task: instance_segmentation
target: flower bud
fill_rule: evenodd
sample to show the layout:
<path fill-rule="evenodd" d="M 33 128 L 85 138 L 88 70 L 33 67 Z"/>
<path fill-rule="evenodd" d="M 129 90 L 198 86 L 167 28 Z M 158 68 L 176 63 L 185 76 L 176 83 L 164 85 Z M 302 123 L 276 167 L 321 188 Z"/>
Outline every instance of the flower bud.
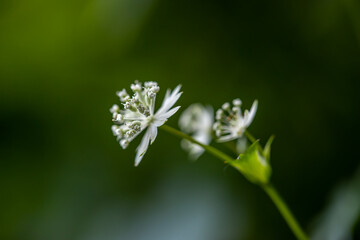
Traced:
<path fill-rule="evenodd" d="M 110 108 L 110 112 L 113 113 L 115 113 L 119 111 L 119 106 L 116 104 L 115 104 Z"/>
<path fill-rule="evenodd" d="M 231 165 L 238 170 L 250 181 L 257 184 L 266 184 L 269 182 L 272 171 L 271 167 L 269 162 L 263 154 L 263 152 L 260 146 L 258 141 L 256 141 L 246 150 L 244 154 L 240 154 L 238 158 L 235 161 L 231 162 Z"/>
<path fill-rule="evenodd" d="M 230 103 L 227 102 L 223 104 L 222 107 L 223 110 L 230 110 Z"/>
<path fill-rule="evenodd" d="M 233 103 L 234 106 L 239 107 L 242 105 L 242 101 L 238 98 L 236 99 L 234 99 L 232 103 Z"/>

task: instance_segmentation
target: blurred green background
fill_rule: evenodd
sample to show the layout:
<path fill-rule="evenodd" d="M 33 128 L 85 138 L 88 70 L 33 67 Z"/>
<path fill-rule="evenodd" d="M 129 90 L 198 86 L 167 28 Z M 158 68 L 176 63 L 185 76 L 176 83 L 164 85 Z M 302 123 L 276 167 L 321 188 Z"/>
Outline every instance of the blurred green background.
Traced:
<path fill-rule="evenodd" d="M 196 162 L 189 161 L 186 153 L 181 150 L 178 139 L 161 131 L 138 168 L 132 167 L 139 138 L 123 151 L 112 135 L 110 107 L 119 100 L 114 92 L 128 86 L 136 79 L 157 81 L 162 90 L 158 99 L 162 99 L 165 89 L 182 84 L 184 93 L 178 103 L 183 108 L 167 123 L 175 128 L 181 111 L 195 101 L 217 107 L 239 96 L 248 108 L 254 99 L 259 99 L 259 110 L 250 131 L 264 142 L 272 134 L 276 135 L 272 153 L 273 181 L 305 229 L 314 235 L 336 231 L 335 239 L 360 239 L 359 221 L 360 198 L 359 165 L 359 110 L 360 44 L 360 4 L 357 0 L 275 1 L 209 1 L 115 0 L 9 0 L 0 2 L 0 160 L 0 239 L 8 240 L 119 240 L 224 240 L 247 239 L 295 239 L 272 203 L 258 187 L 249 183 L 240 174 L 206 153 Z M 327 210 L 332 203 L 341 201 L 336 211 Z M 332 225 L 325 222 L 334 218 Z M 320 234 L 319 239 L 330 239 Z"/>

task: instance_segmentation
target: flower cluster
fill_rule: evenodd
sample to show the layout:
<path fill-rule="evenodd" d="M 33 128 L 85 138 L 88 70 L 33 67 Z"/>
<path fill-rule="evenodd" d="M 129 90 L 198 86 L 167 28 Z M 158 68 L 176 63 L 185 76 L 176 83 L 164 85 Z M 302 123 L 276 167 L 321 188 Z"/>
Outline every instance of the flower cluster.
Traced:
<path fill-rule="evenodd" d="M 213 126 L 214 130 L 219 142 L 224 142 L 233 140 L 242 137 L 246 129 L 252 122 L 255 116 L 257 109 L 257 100 L 255 100 L 250 110 L 251 111 L 245 110 L 244 114 L 242 114 L 241 107 L 242 103 L 240 99 L 234 99 L 232 103 L 233 107 L 229 102 L 223 104 L 221 109 L 218 109 L 216 113 L 216 121 Z"/>
<path fill-rule="evenodd" d="M 116 104 L 113 105 L 110 110 L 113 122 L 112 129 L 113 134 L 123 149 L 127 148 L 130 143 L 142 132 L 147 129 L 138 147 L 135 162 L 135 167 L 139 164 L 147 150 L 149 145 L 153 143 L 157 135 L 157 128 L 163 125 L 169 117 L 176 113 L 180 106 L 172 108 L 182 94 L 180 91 L 181 86 L 179 85 L 172 91 L 168 89 L 162 104 L 155 114 L 155 101 L 160 88 L 156 82 L 145 82 L 143 86 L 138 80 L 131 85 L 132 95 L 130 96 L 125 89 L 121 90 L 116 93 L 123 107 Z M 219 142 L 224 142 L 238 139 L 238 145 L 243 147 L 243 134 L 252 122 L 255 116 L 257 109 L 257 101 L 255 100 L 250 110 L 245 110 L 243 115 L 241 108 L 242 103 L 240 99 L 234 99 L 232 105 L 228 103 L 223 104 L 221 109 L 216 112 L 216 121 L 214 124 L 213 109 L 209 106 L 205 107 L 200 104 L 194 104 L 184 111 L 179 120 L 179 125 L 182 131 L 191 135 L 193 139 L 207 146 L 211 142 L 213 129 Z M 198 158 L 205 150 L 201 147 L 186 140 L 182 140 L 182 147 L 189 152 L 190 156 L 194 159 Z"/>
<path fill-rule="evenodd" d="M 242 113 L 241 107 L 242 103 L 240 99 L 234 99 L 231 104 L 227 102 L 223 104 L 221 108 L 217 110 L 214 123 L 214 116 L 212 107 L 199 104 L 192 104 L 189 108 L 184 111 L 179 120 L 180 131 L 169 126 L 162 126 L 166 121 L 170 117 L 177 112 L 180 106 L 173 107 L 182 94 L 180 84 L 172 91 L 168 89 L 164 99 L 160 108 L 155 113 L 155 103 L 156 97 L 160 89 L 156 82 L 145 82 L 143 86 L 141 82 L 136 81 L 131 85 L 132 95 L 131 97 L 125 89 L 117 93 L 123 106 L 122 108 L 115 103 L 110 110 L 113 119 L 112 131 L 117 140 L 124 149 L 143 131 L 147 129 L 136 151 L 135 166 L 140 163 L 150 144 L 153 143 L 157 135 L 158 127 L 162 127 L 162 129 L 178 137 L 182 138 L 182 147 L 189 152 L 190 156 L 194 159 L 198 158 L 205 150 L 225 163 L 236 169 L 251 182 L 260 186 L 267 192 L 276 205 L 283 214 L 286 220 L 293 223 L 289 225 L 299 239 L 308 239 L 293 217 L 285 204 L 281 200 L 279 204 L 279 197 L 276 191 L 271 184 L 269 184 L 272 171 L 270 160 L 271 145 L 274 139 L 272 135 L 263 148 L 258 140 L 253 137 L 246 130 L 252 122 L 257 111 L 258 101 L 254 101 L 250 110 L 246 110 Z M 214 131 L 218 142 L 224 142 L 237 140 L 236 150 L 231 143 L 229 146 L 238 157 L 235 159 L 210 145 L 213 135 Z M 251 145 L 247 148 L 247 140 L 250 140 Z"/>
<path fill-rule="evenodd" d="M 205 107 L 198 103 L 197 103 L 191 105 L 184 111 L 180 117 L 179 122 L 180 129 L 184 132 L 191 135 L 193 138 L 203 144 L 208 145 L 211 141 L 212 136 L 211 135 L 212 128 L 213 122 L 213 109 L 210 105 Z M 186 140 L 182 140 L 181 144 L 184 149 L 189 152 L 189 154 L 192 159 L 196 159 L 204 152 L 203 148 Z"/>
<path fill-rule="evenodd" d="M 157 135 L 157 128 L 165 123 L 169 117 L 173 115 L 181 107 L 172 108 L 181 95 L 180 86 L 177 86 L 173 91 L 167 90 L 163 103 L 159 110 L 155 114 L 154 112 L 156 96 L 160 89 L 156 82 L 145 82 L 143 87 L 140 82 L 136 81 L 130 86 L 133 94 L 130 98 L 130 96 L 125 89 L 117 92 L 124 109 L 120 109 L 119 105 L 114 104 L 110 110 L 113 119 L 114 125 L 112 125 L 112 132 L 119 142 L 122 148 L 126 148 L 133 139 L 141 133 L 144 129 L 148 128 L 139 146 L 138 145 L 135 161 L 135 167 L 139 164 L 147 150 L 148 146 L 153 143 Z"/>

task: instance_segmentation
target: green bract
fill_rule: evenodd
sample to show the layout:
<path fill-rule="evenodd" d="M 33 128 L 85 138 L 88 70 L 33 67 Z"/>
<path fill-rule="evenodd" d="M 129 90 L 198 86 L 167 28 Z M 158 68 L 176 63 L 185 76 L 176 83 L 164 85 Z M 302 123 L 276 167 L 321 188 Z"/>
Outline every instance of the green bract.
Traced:
<path fill-rule="evenodd" d="M 231 165 L 237 169 L 250 181 L 257 184 L 267 184 L 270 178 L 272 170 L 269 162 L 270 160 L 270 154 L 271 144 L 274 138 L 275 137 L 271 137 L 268 141 L 266 145 L 264 151 L 261 147 L 258 140 L 253 143 L 246 151 L 244 154 L 240 154 L 237 160 L 231 162 Z"/>

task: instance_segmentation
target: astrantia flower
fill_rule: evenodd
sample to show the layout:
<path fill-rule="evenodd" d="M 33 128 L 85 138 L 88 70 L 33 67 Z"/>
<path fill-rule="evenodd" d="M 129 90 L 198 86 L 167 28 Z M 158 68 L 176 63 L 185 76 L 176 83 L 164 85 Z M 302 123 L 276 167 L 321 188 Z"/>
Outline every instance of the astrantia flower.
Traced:
<path fill-rule="evenodd" d="M 179 120 L 179 125 L 182 131 L 188 134 L 191 134 L 194 139 L 206 145 L 210 144 L 211 138 L 211 134 L 213 122 L 213 109 L 209 106 L 205 107 L 200 104 L 193 104 L 187 108 L 182 114 Z M 185 150 L 189 152 L 191 158 L 196 159 L 204 152 L 203 148 L 186 140 L 182 140 L 182 146 Z"/>
<path fill-rule="evenodd" d="M 217 110 L 216 115 L 216 121 L 213 127 L 219 142 L 224 142 L 233 140 L 242 137 L 247 127 L 249 127 L 253 120 L 255 116 L 257 109 L 258 102 L 255 100 L 250 110 L 251 111 L 245 110 L 244 114 L 242 114 L 241 107 L 242 103 L 240 99 L 236 99 L 232 101 L 234 102 L 232 107 L 230 103 L 224 103 L 221 109 Z"/>
<path fill-rule="evenodd" d="M 123 149 L 125 149 L 133 139 L 137 136 L 145 129 L 147 129 L 139 146 L 138 145 L 135 161 L 135 166 L 137 166 L 141 161 L 148 148 L 149 144 L 153 143 L 157 135 L 157 128 L 165 123 L 169 117 L 176 113 L 180 106 L 172 108 L 181 95 L 180 89 L 180 85 L 175 88 L 172 92 L 168 89 L 164 99 L 162 105 L 156 113 L 154 113 L 155 101 L 156 96 L 160 89 L 156 82 L 145 82 L 143 87 L 140 82 L 136 81 L 130 86 L 134 94 L 130 97 L 125 89 L 117 93 L 124 108 L 122 111 L 118 105 L 113 105 L 110 111 L 113 115 L 113 121 L 115 125 L 112 126 L 112 130 Z"/>

